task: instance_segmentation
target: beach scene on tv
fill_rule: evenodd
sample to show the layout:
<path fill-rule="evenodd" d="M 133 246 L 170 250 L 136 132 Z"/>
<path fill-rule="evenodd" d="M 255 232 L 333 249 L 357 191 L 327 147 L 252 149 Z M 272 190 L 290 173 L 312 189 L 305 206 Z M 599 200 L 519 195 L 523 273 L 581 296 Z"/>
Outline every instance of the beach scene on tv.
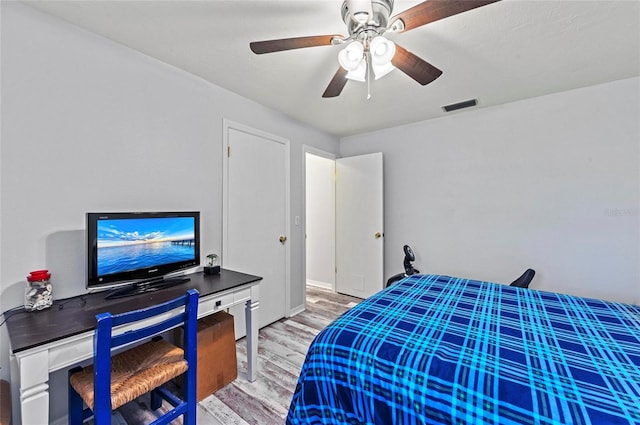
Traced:
<path fill-rule="evenodd" d="M 195 230 L 194 217 L 170 217 L 161 218 L 111 219 L 98 221 L 97 228 L 97 254 L 98 276 L 107 275 L 195 259 Z"/>

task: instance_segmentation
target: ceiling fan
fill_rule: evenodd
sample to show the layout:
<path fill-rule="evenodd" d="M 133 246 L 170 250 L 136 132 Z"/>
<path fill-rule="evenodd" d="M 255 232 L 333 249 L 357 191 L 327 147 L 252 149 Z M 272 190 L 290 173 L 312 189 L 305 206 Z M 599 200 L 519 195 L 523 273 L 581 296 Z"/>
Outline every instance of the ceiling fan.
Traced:
<path fill-rule="evenodd" d="M 402 33 L 438 20 L 499 1 L 500 0 L 427 0 L 392 17 L 393 0 L 345 0 L 342 6 L 342 18 L 348 29 L 349 36 L 337 35 L 329 35 L 309 36 L 251 42 L 250 47 L 254 53 L 261 54 L 310 47 L 347 44 L 338 56 L 340 66 L 323 94 L 324 99 L 339 96 L 349 79 L 370 82 L 372 71 L 376 80 L 397 68 L 422 85 L 426 85 L 439 77 L 442 71 L 407 50 L 384 37 L 385 32 Z"/>

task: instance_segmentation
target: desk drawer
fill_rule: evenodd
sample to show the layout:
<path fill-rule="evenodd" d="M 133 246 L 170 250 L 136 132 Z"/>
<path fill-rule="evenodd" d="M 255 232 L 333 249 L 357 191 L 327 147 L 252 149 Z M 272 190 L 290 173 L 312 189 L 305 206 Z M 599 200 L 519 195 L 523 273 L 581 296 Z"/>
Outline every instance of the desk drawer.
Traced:
<path fill-rule="evenodd" d="M 249 300 L 251 296 L 251 289 L 249 288 L 235 293 L 234 296 L 234 301 L 235 303 L 239 303 L 243 301 Z"/>
<path fill-rule="evenodd" d="M 198 313 L 199 317 L 200 316 L 225 309 L 230 306 L 234 303 L 234 294 L 228 294 L 221 296 L 217 297 L 213 297 L 204 301 L 200 302 Z"/>

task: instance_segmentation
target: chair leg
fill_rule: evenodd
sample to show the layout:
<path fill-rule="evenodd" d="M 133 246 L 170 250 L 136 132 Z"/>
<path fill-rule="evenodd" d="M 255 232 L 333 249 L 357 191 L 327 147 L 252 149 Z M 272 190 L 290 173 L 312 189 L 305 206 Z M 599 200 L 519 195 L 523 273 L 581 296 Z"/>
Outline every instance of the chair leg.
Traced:
<path fill-rule="evenodd" d="M 187 408 L 187 410 L 184 415 L 183 420 L 183 425 L 196 425 L 197 406 L 196 403 L 189 402 Z"/>
<path fill-rule="evenodd" d="M 82 398 L 80 396 L 71 385 L 72 384 L 68 383 L 68 425 L 81 425 L 83 422 L 83 414 L 84 406 Z M 82 370 L 82 367 L 77 367 L 69 370 L 68 375 L 69 377 L 73 374 Z"/>
<path fill-rule="evenodd" d="M 155 389 L 151 391 L 150 396 L 150 409 L 154 411 L 158 409 L 162 406 L 162 403 L 163 399 L 159 392 Z"/>
<path fill-rule="evenodd" d="M 197 403 L 196 399 L 197 395 L 197 388 L 196 383 L 197 377 L 195 365 L 197 365 L 192 360 L 184 377 L 184 384 L 185 386 L 183 394 L 184 400 L 187 404 L 186 411 L 184 417 L 184 425 L 196 425 L 196 417 Z"/>
<path fill-rule="evenodd" d="M 111 425 L 111 420 L 112 414 L 111 410 L 95 409 L 97 410 L 94 414 L 94 425 Z"/>

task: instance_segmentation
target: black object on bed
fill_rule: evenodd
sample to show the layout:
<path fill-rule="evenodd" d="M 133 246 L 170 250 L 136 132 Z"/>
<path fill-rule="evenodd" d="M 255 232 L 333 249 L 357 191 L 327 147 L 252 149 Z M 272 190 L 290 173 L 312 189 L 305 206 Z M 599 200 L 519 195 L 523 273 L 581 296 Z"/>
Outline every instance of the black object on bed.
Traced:
<path fill-rule="evenodd" d="M 531 269 L 527 269 L 524 273 L 510 284 L 510 286 L 520 287 L 524 288 L 528 288 L 532 280 L 535 275 L 535 270 Z"/>

